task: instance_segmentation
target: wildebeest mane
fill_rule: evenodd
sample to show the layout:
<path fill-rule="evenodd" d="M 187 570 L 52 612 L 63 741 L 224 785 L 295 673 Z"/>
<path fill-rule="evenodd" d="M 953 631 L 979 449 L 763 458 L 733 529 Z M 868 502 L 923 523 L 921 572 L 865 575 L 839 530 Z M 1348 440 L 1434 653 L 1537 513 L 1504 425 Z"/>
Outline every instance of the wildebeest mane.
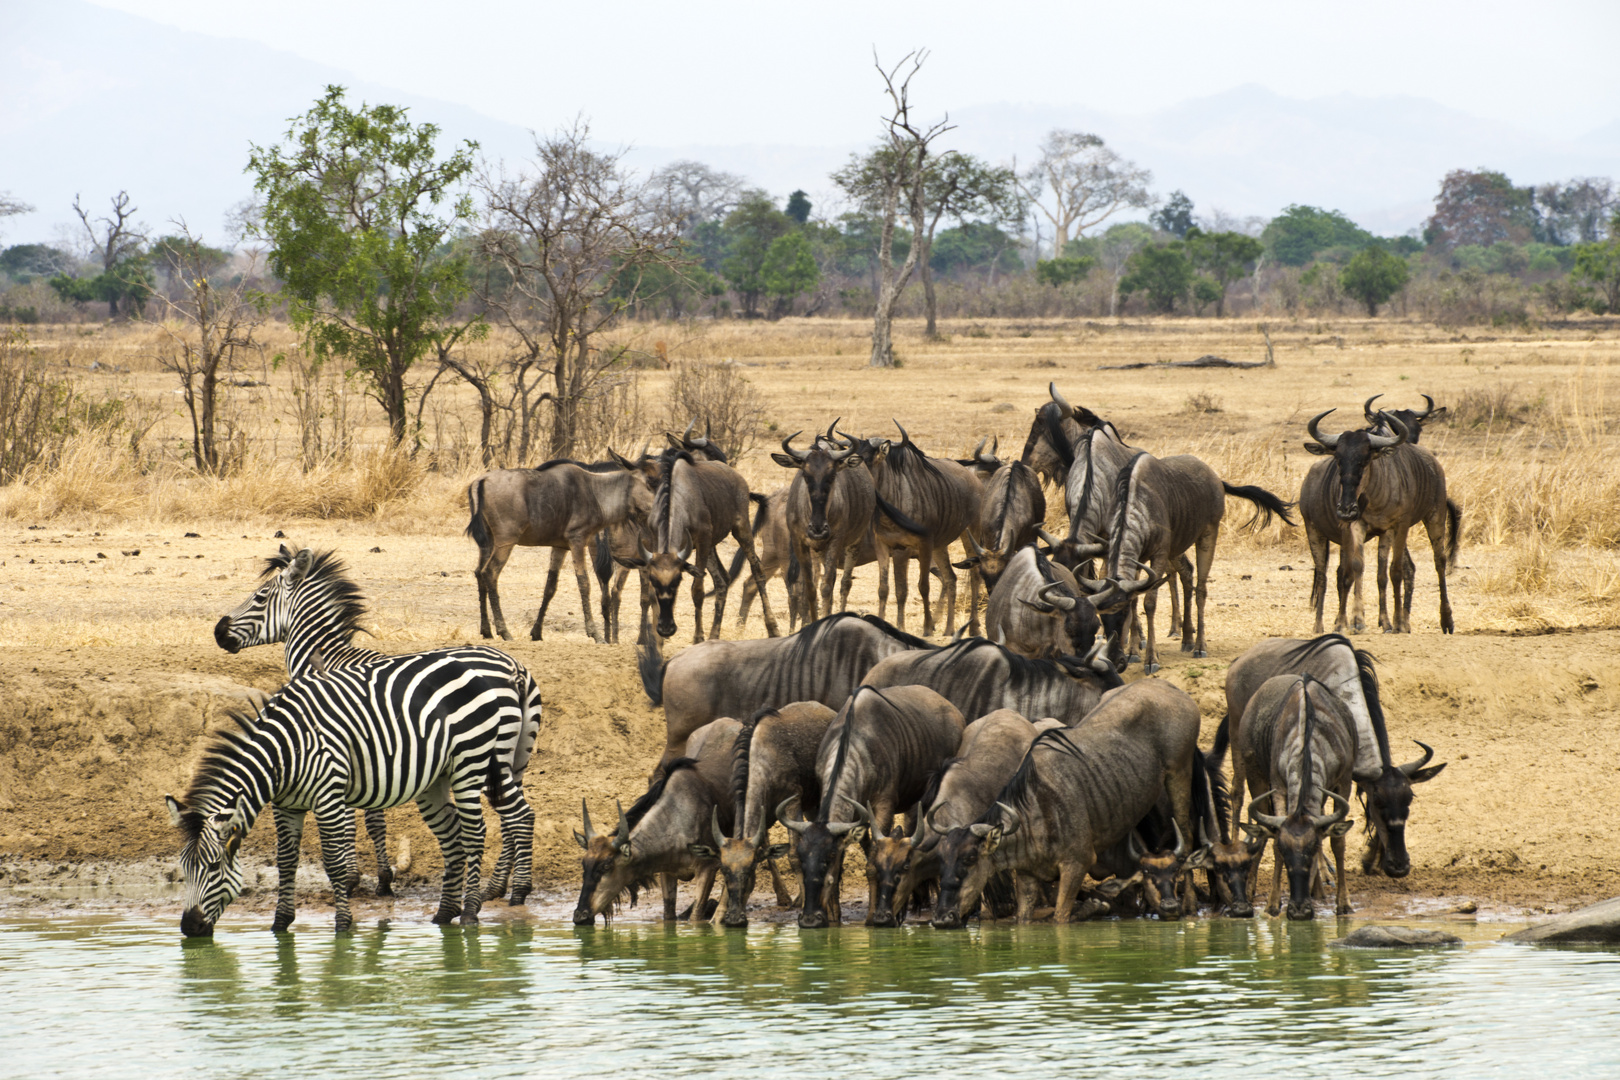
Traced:
<path fill-rule="evenodd" d="M 1376 669 L 1376 658 L 1369 652 L 1359 649 L 1344 635 L 1330 632 L 1306 642 L 1284 654 L 1284 661 L 1291 665 L 1300 663 L 1312 656 L 1336 646 L 1341 646 L 1350 650 L 1356 663 L 1358 679 L 1383 764 L 1390 765 L 1391 759 L 1386 720 L 1381 704 L 1380 684 Z"/>
<path fill-rule="evenodd" d="M 687 451 L 665 450 L 659 457 L 659 478 L 656 489 L 653 510 L 651 519 L 657 542 L 662 550 L 668 550 L 676 542 L 669 535 L 671 508 L 671 484 L 673 472 L 676 463 L 683 460 L 689 464 L 695 464 L 694 458 Z"/>
<path fill-rule="evenodd" d="M 1003 824 L 999 803 L 1004 803 L 1016 809 L 1026 805 L 1030 797 L 1030 787 L 1033 781 L 1034 757 L 1037 749 L 1050 749 L 1077 759 L 1082 757 L 1081 750 L 1070 740 L 1068 729 L 1051 729 L 1039 734 L 1032 742 L 1014 774 L 979 820 L 988 824 Z"/>
<path fill-rule="evenodd" d="M 1055 667 L 1070 674 L 1095 673 L 1076 657 L 1031 658 L 1015 652 L 1002 645 L 982 637 L 968 637 L 937 648 L 941 656 L 941 664 L 948 665 L 953 664 L 974 651 L 982 649 L 996 650 L 1007 662 L 1009 669 L 1008 684 L 1018 692 L 1041 677 L 1052 674 Z"/>
<path fill-rule="evenodd" d="M 946 759 L 935 769 L 929 773 L 925 781 L 923 792 L 919 801 L 924 815 L 938 797 L 943 781 L 949 771 L 966 759 L 960 756 L 954 756 Z M 917 828 L 921 829 L 921 820 L 919 816 Z"/>
<path fill-rule="evenodd" d="M 697 760 L 690 757 L 682 757 L 674 760 L 664 767 L 643 796 L 638 799 L 626 813 L 626 818 L 633 829 L 659 800 L 664 792 L 670 777 L 679 771 L 696 768 Z"/>
<path fill-rule="evenodd" d="M 349 576 L 346 564 L 331 549 L 314 552 L 311 564 L 304 578 L 305 583 L 320 582 L 329 600 L 329 619 L 349 637 L 365 629 L 359 624 L 367 613 L 365 596 Z M 294 557 L 279 552 L 266 559 L 260 578 L 287 568 Z"/>
<path fill-rule="evenodd" d="M 894 626 L 878 616 L 867 613 L 857 616 L 863 621 L 881 631 L 887 636 L 913 649 L 933 649 L 937 647 L 924 639 L 908 633 Z"/>
<path fill-rule="evenodd" d="M 816 823 L 825 824 L 829 821 L 835 791 L 840 774 L 845 763 L 853 725 L 850 717 L 855 699 L 867 687 L 862 686 L 857 688 L 845 702 L 834 721 L 837 724 L 839 717 L 843 721 L 832 769 L 830 773 L 817 810 Z"/>
<path fill-rule="evenodd" d="M 1144 451 L 1138 451 L 1120 471 L 1116 479 L 1114 515 L 1111 528 L 1110 547 L 1108 559 L 1110 568 L 1117 566 L 1117 561 L 1121 555 L 1126 523 L 1128 519 L 1130 490 L 1134 471 L 1141 461 L 1149 455 Z M 1133 570 L 1131 577 L 1136 577 Z"/>
<path fill-rule="evenodd" d="M 1229 791 L 1226 779 L 1220 767 L 1220 759 L 1213 754 L 1205 755 L 1203 751 L 1195 747 L 1192 781 L 1192 798 L 1196 814 L 1213 813 L 1214 839 L 1224 844 L 1230 842 L 1230 833 L 1227 818 L 1229 803 Z"/>
<path fill-rule="evenodd" d="M 589 472 L 600 474 L 616 472 L 621 468 L 615 461 L 599 462 L 584 462 L 577 460 L 564 458 L 549 460 L 535 467 L 530 471 L 539 472 L 544 472 L 563 465 L 571 465 Z"/>
<path fill-rule="evenodd" d="M 730 780 L 732 797 L 734 805 L 734 830 L 740 838 L 745 814 L 746 799 L 751 763 L 751 743 L 758 723 L 765 718 L 780 715 L 776 708 L 764 708 L 757 711 L 743 723 L 733 746 L 732 756 L 733 766 Z"/>
<path fill-rule="evenodd" d="M 888 466 L 901 476 L 905 476 L 920 469 L 937 478 L 943 478 L 936 464 L 910 440 L 908 435 L 897 442 L 892 442 L 886 456 Z"/>

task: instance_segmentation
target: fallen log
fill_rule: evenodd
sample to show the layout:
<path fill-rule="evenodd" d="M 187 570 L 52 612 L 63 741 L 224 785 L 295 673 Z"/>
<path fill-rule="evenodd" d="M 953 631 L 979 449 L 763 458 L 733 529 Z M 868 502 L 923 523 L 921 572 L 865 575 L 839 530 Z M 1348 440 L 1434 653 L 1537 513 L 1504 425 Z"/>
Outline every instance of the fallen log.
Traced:
<path fill-rule="evenodd" d="M 1158 368 L 1221 368 L 1250 369 L 1276 366 L 1272 360 L 1250 362 L 1232 361 L 1209 353 L 1196 359 L 1188 361 L 1142 362 L 1119 365 L 1110 365 L 1100 366 L 1097 370 L 1136 370 Z"/>

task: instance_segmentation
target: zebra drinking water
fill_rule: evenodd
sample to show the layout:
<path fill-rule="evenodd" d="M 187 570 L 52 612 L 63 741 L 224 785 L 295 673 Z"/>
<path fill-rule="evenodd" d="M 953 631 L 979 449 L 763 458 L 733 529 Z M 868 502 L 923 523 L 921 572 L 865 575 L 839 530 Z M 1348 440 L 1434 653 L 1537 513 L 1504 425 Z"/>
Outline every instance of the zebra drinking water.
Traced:
<path fill-rule="evenodd" d="M 349 897 L 358 879 L 353 808 L 380 809 L 415 801 L 440 845 L 445 867 L 440 904 L 433 922 L 476 924 L 483 898 L 478 888 L 485 837 L 479 791 L 483 789 L 511 833 L 532 839 L 534 814 L 504 757 L 498 733 L 518 723 L 525 704 L 509 680 L 443 652 L 372 659 L 295 677 L 254 715 L 234 714 L 237 726 L 220 731 L 206 751 L 183 800 L 165 796 L 171 819 L 185 835 L 180 860 L 187 887 L 181 929 L 188 936 L 208 936 L 225 907 L 243 890 L 240 845 L 263 807 L 273 805 L 277 831 L 278 901 L 272 929 L 282 932 L 294 919 L 294 887 L 305 814 L 315 812 L 325 869 L 333 887 L 337 930 L 351 928 Z"/>
<path fill-rule="evenodd" d="M 318 669 L 329 671 L 389 658 L 389 654 L 359 647 L 352 640 L 366 611 L 363 595 L 333 552 L 294 551 L 282 544 L 278 553 L 266 560 L 263 583 L 243 603 L 219 620 L 214 629 L 217 643 L 232 654 L 251 646 L 285 642 L 287 674 L 294 678 Z M 465 646 L 438 650 L 423 655 L 447 655 L 510 682 L 522 706 L 513 723 L 503 726 L 496 737 L 500 755 L 519 784 L 537 736 L 542 708 L 539 690 L 528 670 L 507 653 L 494 648 Z M 510 881 L 513 905 L 522 904 L 531 890 L 532 832 L 521 836 L 516 822 L 502 820 L 502 852 L 483 895 L 486 902 L 503 894 Z M 379 896 L 392 895 L 393 869 L 388 860 L 385 817 L 381 808 L 364 812 L 365 824 L 376 852 Z"/>

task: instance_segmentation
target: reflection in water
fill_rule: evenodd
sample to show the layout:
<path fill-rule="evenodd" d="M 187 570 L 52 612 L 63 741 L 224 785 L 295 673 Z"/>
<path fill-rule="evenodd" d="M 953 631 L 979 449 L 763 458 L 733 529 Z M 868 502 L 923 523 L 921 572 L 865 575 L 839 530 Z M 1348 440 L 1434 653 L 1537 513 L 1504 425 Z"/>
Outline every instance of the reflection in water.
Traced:
<path fill-rule="evenodd" d="M 380 1076 L 417 1076 L 442 1070 L 485 1076 L 602 1076 L 663 1066 L 687 1074 L 904 1076 L 949 1063 L 953 1072 L 1005 1072 L 1086 1064 L 1088 1072 L 1238 1074 L 1300 1065 L 1347 1075 L 1439 1076 L 1478 1072 L 1606 1076 L 1620 1072 L 1620 955 L 1605 951 L 1540 951 L 1488 943 L 1495 931 L 1474 929 L 1471 948 L 1431 953 L 1343 952 L 1326 947 L 1347 926 L 1240 920 L 1102 922 L 1072 927 L 998 925 L 955 932 L 757 926 L 744 933 L 711 927 L 619 923 L 602 928 L 506 923 L 463 928 L 381 923 L 341 936 L 314 930 L 274 936 L 242 923 L 220 929 L 215 939 L 180 941 L 170 925 L 144 920 L 79 920 L 0 925 L 0 967 L 10 991 L 0 1075 L 234 1075 L 272 1063 L 295 1074 L 357 1069 Z M 1557 1003 L 1525 1022 L 1526 1004 Z"/>

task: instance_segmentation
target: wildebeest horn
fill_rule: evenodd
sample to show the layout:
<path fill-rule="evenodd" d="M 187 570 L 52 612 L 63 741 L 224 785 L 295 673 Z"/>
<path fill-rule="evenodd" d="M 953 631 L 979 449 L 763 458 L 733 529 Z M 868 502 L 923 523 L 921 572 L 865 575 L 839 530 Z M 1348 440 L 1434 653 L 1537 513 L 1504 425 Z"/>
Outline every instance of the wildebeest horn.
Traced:
<path fill-rule="evenodd" d="M 1146 852 L 1138 831 L 1134 828 L 1127 836 L 1127 855 L 1134 862 L 1140 863 Z"/>
<path fill-rule="evenodd" d="M 616 850 L 621 849 L 629 843 L 630 825 L 621 804 L 616 799 L 616 804 L 619 819 L 618 826 L 613 845 Z"/>
<path fill-rule="evenodd" d="M 801 818 L 797 820 L 789 819 L 786 815 L 787 807 L 796 800 L 792 796 L 779 802 L 775 810 L 775 816 L 785 827 L 796 834 L 802 835 L 809 826 L 809 822 Z"/>
<path fill-rule="evenodd" d="M 834 463 L 840 462 L 846 459 L 855 452 L 855 448 L 851 445 L 840 450 L 831 450 L 825 451 L 828 455 L 829 459 Z"/>
<path fill-rule="evenodd" d="M 1414 415 L 1417 420 L 1424 420 L 1433 414 L 1435 408 L 1433 398 L 1426 394 L 1421 395 L 1425 399 L 1427 407 L 1423 413 Z"/>
<path fill-rule="evenodd" d="M 655 553 L 646 547 L 645 542 L 638 542 L 642 559 L 647 562 L 651 562 L 655 557 Z"/>
<path fill-rule="evenodd" d="M 1032 600 L 1019 596 L 1016 600 L 1024 606 L 1043 615 L 1053 615 L 1058 609 L 1052 605 L 1038 600 Z M 1005 645 L 1004 632 L 998 631 L 998 644 Z"/>
<path fill-rule="evenodd" d="M 1064 593 L 1056 592 L 1064 587 L 1062 582 L 1051 582 L 1040 589 L 1037 594 L 1037 598 L 1064 611 L 1073 611 L 1078 603 L 1077 599 Z"/>
<path fill-rule="evenodd" d="M 830 834 L 834 836 L 844 836 L 857 827 L 864 823 L 875 835 L 877 833 L 870 810 L 861 803 L 844 796 L 839 796 L 854 807 L 861 820 L 850 822 L 833 823 L 826 826 Z"/>
<path fill-rule="evenodd" d="M 790 456 L 801 463 L 807 460 L 810 451 L 800 451 L 796 450 L 790 445 L 792 440 L 802 433 L 802 429 L 782 439 L 781 444 L 784 451 Z"/>
<path fill-rule="evenodd" d="M 1378 415 L 1374 413 L 1371 407 L 1374 401 L 1384 395 L 1378 394 L 1368 398 L 1364 404 L 1364 417 L 1369 424 L 1377 424 L 1379 419 Z"/>
<path fill-rule="evenodd" d="M 1285 819 L 1286 815 L 1263 814 L 1255 809 L 1257 803 L 1274 795 L 1276 789 L 1270 789 L 1261 795 L 1251 798 L 1249 806 L 1249 815 L 1251 819 L 1270 830 L 1275 831 L 1280 828 Z"/>
<path fill-rule="evenodd" d="M 997 801 L 995 805 L 1001 809 L 1003 821 L 1002 836 L 1009 836 L 1017 832 L 1021 825 L 1021 818 L 1014 808 L 1003 802 Z"/>
<path fill-rule="evenodd" d="M 1096 558 L 1106 555 L 1108 548 L 1107 543 L 1090 543 L 1084 544 L 1074 543 L 1070 549 L 1071 554 L 1078 559 L 1089 559 Z"/>
<path fill-rule="evenodd" d="M 754 840 L 754 844 L 756 848 L 763 849 L 767 842 L 770 828 L 772 823 L 770 817 L 762 815 L 759 832 Z M 738 822 L 734 827 L 741 830 L 741 822 Z"/>
<path fill-rule="evenodd" d="M 679 561 L 684 563 L 688 560 L 693 551 L 693 547 L 688 538 L 688 543 L 677 551 L 676 556 Z"/>
<path fill-rule="evenodd" d="M 928 811 L 924 818 L 924 823 L 930 831 L 942 835 L 946 834 L 950 831 L 937 825 L 935 818 L 940 807 L 936 805 Z"/>
<path fill-rule="evenodd" d="M 1414 740 L 1424 751 L 1423 757 L 1398 766 L 1399 770 L 1409 778 L 1426 765 L 1434 755 L 1434 749 L 1418 740 Z"/>
<path fill-rule="evenodd" d="M 1126 596 L 1137 595 L 1158 587 L 1167 579 L 1163 576 L 1155 575 L 1150 571 L 1147 578 L 1115 583 Z"/>
<path fill-rule="evenodd" d="M 909 442 L 909 435 L 897 419 L 890 418 L 900 432 L 903 442 Z"/>
<path fill-rule="evenodd" d="M 1100 635 L 1083 659 L 1085 666 L 1100 674 L 1108 674 L 1114 671 L 1111 662 L 1102 655 L 1107 643 Z"/>
<path fill-rule="evenodd" d="M 586 800 L 582 798 L 583 842 L 582 846 L 588 846 L 595 835 L 590 819 Z"/>
<path fill-rule="evenodd" d="M 1188 848 L 1183 835 L 1179 827 L 1179 823 L 1173 820 L 1172 822 L 1176 841 L 1174 852 L 1175 857 L 1179 860 L 1185 858 L 1188 852 Z"/>
<path fill-rule="evenodd" d="M 718 817 L 718 806 L 712 807 L 711 822 L 711 826 L 717 849 L 723 847 L 726 839 L 721 828 Z"/>
<path fill-rule="evenodd" d="M 989 440 L 988 437 L 982 437 L 970 457 L 976 460 L 980 458 L 986 444 Z"/>
<path fill-rule="evenodd" d="M 1307 431 L 1311 439 L 1329 450 L 1336 448 L 1340 436 L 1336 435 L 1330 436 L 1324 436 L 1318 430 L 1318 423 L 1337 409 L 1331 409 L 1317 415 L 1307 422 Z"/>
<path fill-rule="evenodd" d="M 984 549 L 976 540 L 970 532 L 964 532 L 963 535 L 967 543 L 971 548 L 971 553 L 976 556 L 982 556 L 984 553 Z"/>
<path fill-rule="evenodd" d="M 824 438 L 830 442 L 834 440 L 835 431 L 837 423 L 841 420 L 841 416 L 830 423 Z"/>
<path fill-rule="evenodd" d="M 1036 533 L 1038 539 L 1049 547 L 1054 549 L 1060 546 L 1062 543 L 1042 528 L 1037 528 Z"/>
<path fill-rule="evenodd" d="M 1339 804 L 1338 810 L 1334 814 L 1314 816 L 1310 819 L 1312 827 L 1319 830 L 1327 828 L 1344 820 L 1349 810 L 1350 803 L 1347 799 L 1335 792 L 1327 791 L 1327 796 Z"/>
<path fill-rule="evenodd" d="M 692 432 L 695 427 L 695 417 L 688 425 L 681 437 L 681 442 L 686 443 L 691 442 L 691 438 Z"/>
<path fill-rule="evenodd" d="M 1409 432 L 1405 425 L 1396 417 L 1390 414 L 1381 412 L 1378 418 L 1388 424 L 1396 434 L 1392 436 L 1369 435 L 1369 441 L 1373 447 L 1378 449 L 1389 448 L 1403 444 L 1409 441 Z"/>
<path fill-rule="evenodd" d="M 1055 386 L 1055 382 L 1049 382 L 1049 394 L 1053 402 L 1057 404 L 1064 418 L 1068 419 L 1073 417 L 1074 409 L 1058 391 Z"/>

